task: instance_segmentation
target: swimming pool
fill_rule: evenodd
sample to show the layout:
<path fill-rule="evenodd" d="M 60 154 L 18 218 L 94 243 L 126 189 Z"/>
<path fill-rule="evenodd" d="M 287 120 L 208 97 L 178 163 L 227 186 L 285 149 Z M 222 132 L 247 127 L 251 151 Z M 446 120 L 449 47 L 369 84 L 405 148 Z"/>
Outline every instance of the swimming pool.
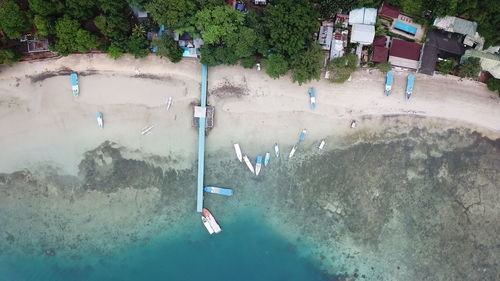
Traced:
<path fill-rule="evenodd" d="M 414 35 L 417 33 L 417 28 L 413 26 L 406 24 L 400 21 L 396 21 L 394 28 L 411 34 Z"/>

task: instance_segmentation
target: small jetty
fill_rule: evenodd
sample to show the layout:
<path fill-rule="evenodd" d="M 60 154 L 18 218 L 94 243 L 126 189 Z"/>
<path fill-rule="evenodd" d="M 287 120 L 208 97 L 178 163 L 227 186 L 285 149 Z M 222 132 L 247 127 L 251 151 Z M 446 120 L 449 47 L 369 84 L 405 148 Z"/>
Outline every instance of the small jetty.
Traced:
<path fill-rule="evenodd" d="M 202 76 L 201 99 L 200 106 L 196 106 L 194 111 L 194 115 L 198 122 L 199 133 L 198 144 L 198 164 L 197 187 L 197 212 L 202 212 L 203 210 L 204 175 L 204 171 L 205 139 L 206 117 L 207 83 L 208 69 L 207 65 L 202 65 Z"/>

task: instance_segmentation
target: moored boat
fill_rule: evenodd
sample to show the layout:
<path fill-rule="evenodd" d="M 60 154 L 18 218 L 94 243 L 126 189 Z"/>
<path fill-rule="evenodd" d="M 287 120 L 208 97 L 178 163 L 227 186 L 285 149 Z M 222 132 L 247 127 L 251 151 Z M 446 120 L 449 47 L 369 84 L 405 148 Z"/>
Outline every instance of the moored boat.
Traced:
<path fill-rule="evenodd" d="M 79 86 L 78 77 L 76 73 L 71 73 L 70 78 L 71 76 L 72 88 L 72 92 L 75 97 L 78 97 L 79 95 Z"/>
<path fill-rule="evenodd" d="M 222 230 L 218 223 L 217 222 L 214 217 L 208 209 L 204 208 L 203 209 L 203 215 L 207 220 L 212 229 L 213 229 L 214 233 L 220 233 Z"/>
<path fill-rule="evenodd" d="M 407 83 L 406 94 L 406 99 L 409 100 L 412 94 L 413 90 L 415 76 L 412 74 L 411 73 L 408 77 Z"/>
<path fill-rule="evenodd" d="M 270 159 L 270 153 L 268 152 L 266 152 L 264 160 L 264 166 L 268 166 Z"/>
<path fill-rule="evenodd" d="M 237 144 L 234 144 L 234 148 L 236 153 L 237 158 L 241 163 L 242 161 L 242 154 L 239 144 L 235 143 Z"/>
<path fill-rule="evenodd" d="M 300 135 L 299 142 L 303 142 L 305 139 L 306 133 L 307 135 L 307 131 L 305 128 L 301 133 Z"/>
<path fill-rule="evenodd" d="M 292 158 L 294 155 L 296 151 L 297 147 L 295 144 L 292 148 L 292 149 L 289 154 L 289 158 Z"/>
<path fill-rule="evenodd" d="M 205 192 L 227 196 L 232 196 L 233 194 L 233 190 L 231 189 L 218 187 L 210 186 L 205 186 L 204 189 Z"/>
<path fill-rule="evenodd" d="M 150 134 L 152 130 L 155 126 L 156 125 L 149 125 L 151 126 L 147 126 L 142 129 L 141 133 L 142 135 L 146 135 Z"/>
<path fill-rule="evenodd" d="M 312 109 L 315 109 L 316 107 L 316 97 L 314 88 L 312 88 L 309 90 L 310 100 L 310 104 Z"/>
<path fill-rule="evenodd" d="M 98 127 L 102 129 L 103 127 L 103 114 L 101 112 L 97 112 L 96 115 L 96 116 Z"/>
<path fill-rule="evenodd" d="M 211 226 L 206 217 L 205 216 L 201 216 L 201 219 L 204 225 L 209 233 L 209 234 L 213 234 L 214 232 L 214 231 Z"/>
<path fill-rule="evenodd" d="M 258 176 L 260 172 L 262 164 L 262 157 L 263 156 L 259 155 L 257 157 L 255 169 L 255 174 Z"/>
<path fill-rule="evenodd" d="M 275 151 L 275 155 L 278 159 L 279 155 L 279 148 L 278 143 L 275 143 L 274 149 Z"/>
<path fill-rule="evenodd" d="M 318 148 L 318 150 L 322 150 L 324 147 L 326 143 L 325 140 L 322 140 L 319 145 Z"/>
<path fill-rule="evenodd" d="M 254 172 L 254 168 L 247 155 L 245 155 L 244 154 L 243 159 L 245 162 L 247 166 L 250 170 L 252 173 L 256 173 Z"/>

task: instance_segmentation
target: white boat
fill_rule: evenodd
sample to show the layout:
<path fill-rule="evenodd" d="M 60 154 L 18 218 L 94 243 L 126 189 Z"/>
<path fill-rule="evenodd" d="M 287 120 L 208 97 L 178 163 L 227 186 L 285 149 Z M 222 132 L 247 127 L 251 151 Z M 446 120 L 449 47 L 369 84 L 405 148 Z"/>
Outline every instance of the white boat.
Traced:
<path fill-rule="evenodd" d="M 244 154 L 243 159 L 245 162 L 247 166 L 253 174 L 254 172 L 255 174 L 254 169 L 254 168 L 249 159 L 247 155 L 245 155 Z"/>
<path fill-rule="evenodd" d="M 319 145 L 318 150 L 322 150 L 324 148 L 325 144 L 325 140 L 322 140 Z"/>
<path fill-rule="evenodd" d="M 147 135 L 151 133 L 151 130 L 156 126 L 154 125 L 149 125 L 151 126 L 147 126 L 142 129 L 141 134 L 143 135 Z"/>
<path fill-rule="evenodd" d="M 209 234 L 213 234 L 214 232 L 214 231 L 210 224 L 205 216 L 201 216 L 202 221 L 204 225 L 209 233 Z"/>
<path fill-rule="evenodd" d="M 290 152 L 289 157 L 290 158 L 292 158 L 293 157 L 295 153 L 297 148 L 295 144 Z"/>
<path fill-rule="evenodd" d="M 96 114 L 97 124 L 98 122 L 98 127 L 102 129 L 103 127 L 103 114 L 101 112 L 97 112 Z"/>
<path fill-rule="evenodd" d="M 166 110 L 168 111 L 170 108 L 172 104 L 173 100 L 173 98 L 171 97 L 169 97 L 166 103 Z"/>
<path fill-rule="evenodd" d="M 242 154 L 239 144 L 235 143 L 237 144 L 234 144 L 234 148 L 236 153 L 237 158 L 241 163 L 242 161 Z"/>
<path fill-rule="evenodd" d="M 357 124 L 356 121 L 357 120 L 353 120 L 351 123 L 351 128 L 355 128 Z"/>
<path fill-rule="evenodd" d="M 203 214 L 206 219 L 211 227 L 215 233 L 218 233 L 222 231 L 221 227 L 220 226 L 211 213 L 208 209 L 204 208 L 203 209 Z"/>
<path fill-rule="evenodd" d="M 264 166 L 268 166 L 269 165 L 270 157 L 270 153 L 268 152 L 266 152 L 264 159 Z"/>
<path fill-rule="evenodd" d="M 258 176 L 261 170 L 262 164 L 262 156 L 260 155 L 258 155 L 256 162 L 255 170 L 255 174 Z"/>
<path fill-rule="evenodd" d="M 275 143 L 274 149 L 275 151 L 275 155 L 278 159 L 279 155 L 279 148 L 278 143 Z"/>

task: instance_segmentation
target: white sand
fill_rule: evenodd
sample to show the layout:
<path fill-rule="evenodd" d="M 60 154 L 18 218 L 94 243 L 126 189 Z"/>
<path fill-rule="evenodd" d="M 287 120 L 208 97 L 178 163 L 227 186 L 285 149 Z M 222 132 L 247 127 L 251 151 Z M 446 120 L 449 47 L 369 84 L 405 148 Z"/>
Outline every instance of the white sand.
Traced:
<path fill-rule="evenodd" d="M 201 66 L 197 60 L 188 60 L 175 64 L 153 56 L 138 60 L 128 56 L 115 61 L 103 55 L 78 55 L 38 62 L 19 63 L 12 67 L 0 67 L 0 172 L 10 172 L 47 163 L 59 168 L 63 173 L 76 174 L 84 152 L 94 148 L 106 140 L 113 141 L 130 149 L 162 156 L 170 156 L 184 160 L 178 164 L 184 166 L 195 162 L 197 151 L 197 131 L 191 127 L 192 103 L 200 100 Z M 500 99 L 482 84 L 453 77 L 431 77 L 417 74 L 414 93 L 410 101 L 404 100 L 407 73 L 396 73 L 392 96 L 384 96 L 385 76 L 376 71 L 354 73 L 352 81 L 341 84 L 332 84 L 324 80 L 300 86 L 291 82 L 289 77 L 273 80 L 262 71 L 244 69 L 238 66 L 221 66 L 209 69 L 209 92 L 227 83 L 240 88 L 245 95 L 238 97 L 209 96 L 209 103 L 216 106 L 215 127 L 210 133 L 206 143 L 209 154 L 222 150 L 232 154 L 232 142 L 239 142 L 245 152 L 254 157 L 259 152 L 272 149 L 275 140 L 289 147 L 296 141 L 301 130 L 306 127 L 309 133 L 307 140 L 312 143 L 331 135 L 353 133 L 349 128 L 350 119 L 359 119 L 357 131 L 364 128 L 363 118 L 387 115 L 416 115 L 451 120 L 496 138 L 500 136 Z M 72 97 L 69 75 L 59 76 L 32 83 L 30 77 L 50 71 L 57 71 L 66 68 L 79 72 L 94 72 L 98 74 L 86 76 L 80 75 L 80 98 Z M 308 90 L 311 86 L 316 89 L 318 106 L 315 111 L 309 108 Z M 96 111 L 103 111 L 105 126 L 103 130 L 97 128 L 95 116 Z M 151 124 L 157 125 L 147 137 L 140 134 L 141 128 Z M 138 73 L 156 75 L 162 79 L 131 78 Z M 163 104 L 170 95 L 175 99 L 168 113 Z"/>

